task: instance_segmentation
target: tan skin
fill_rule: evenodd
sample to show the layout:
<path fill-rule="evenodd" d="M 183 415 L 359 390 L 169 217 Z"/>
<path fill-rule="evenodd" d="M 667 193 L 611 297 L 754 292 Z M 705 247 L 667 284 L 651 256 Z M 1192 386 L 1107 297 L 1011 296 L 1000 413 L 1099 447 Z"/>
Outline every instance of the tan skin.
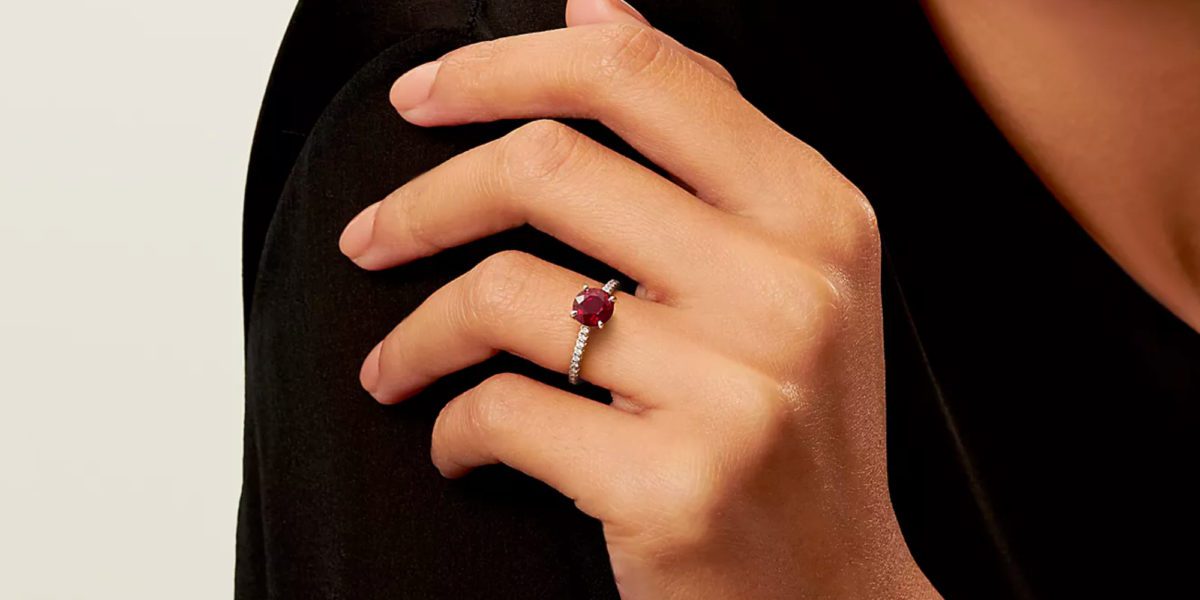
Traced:
<path fill-rule="evenodd" d="M 1200 2 L 1189 0 L 1006 0 L 925 0 L 927 11 L 965 78 L 996 123 L 1067 209 L 1134 279 L 1192 328 L 1200 330 Z"/>
<path fill-rule="evenodd" d="M 541 120 L 452 159 L 400 188 L 347 225 L 341 249 L 363 269 L 386 269 L 526 222 L 636 278 L 643 286 L 619 297 L 617 315 L 589 344 L 582 377 L 614 392 L 611 407 L 512 374 L 494 377 L 447 404 L 435 423 L 431 459 L 444 476 L 461 477 L 477 466 L 501 462 L 549 483 L 602 523 L 619 589 L 625 598 L 922 598 L 938 596 L 906 550 L 887 490 L 878 234 L 868 201 L 812 148 L 783 131 L 741 97 L 727 71 L 655 30 L 637 12 L 609 0 L 570 0 L 565 29 L 470 45 L 402 76 L 390 96 L 402 118 L 426 128 L 514 118 L 582 117 L 599 120 L 672 175 L 668 180 L 554 121 Z M 1089 80 L 1104 66 L 1137 78 L 1147 70 L 1196 65 L 1195 47 L 1156 28 L 1196 34 L 1195 12 L 1181 3 L 1158 3 L 1153 10 L 1179 12 L 1175 19 L 1122 20 L 1135 3 L 1077 4 L 1090 19 L 1068 19 L 1034 1 L 1011 3 L 929 1 L 929 11 L 980 97 L 1012 140 L 1076 215 L 1145 287 L 1194 326 L 1200 319 L 1196 282 L 1195 224 L 1197 117 L 1180 126 L 1171 120 L 1195 111 L 1196 68 L 1148 92 Z M 584 277 L 527 255 L 509 252 L 493 256 L 432 295 L 369 354 L 360 372 L 364 387 L 381 403 L 401 402 L 440 377 L 504 351 L 563 372 L 579 326 L 565 314 Z M 1093 28 L 1123 28 L 1117 33 L 1145 43 L 1154 56 L 1120 59 Z M 1009 38 L 1068 47 L 1070 56 L 1055 58 L 1004 43 Z M 1129 144 L 1100 143 L 1122 133 L 1133 136 Z M 1143 107 L 1136 120 L 1118 107 Z"/>

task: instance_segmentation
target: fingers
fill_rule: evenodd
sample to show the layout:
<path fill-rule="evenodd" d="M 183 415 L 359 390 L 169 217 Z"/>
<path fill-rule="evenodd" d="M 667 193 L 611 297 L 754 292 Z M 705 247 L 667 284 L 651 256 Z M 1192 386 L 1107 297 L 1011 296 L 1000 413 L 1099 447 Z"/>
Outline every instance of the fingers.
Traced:
<path fill-rule="evenodd" d="M 703 199 L 732 211 L 747 211 L 756 206 L 785 201 L 798 169 L 813 169 L 815 153 L 780 129 L 725 82 L 657 32 L 642 25 L 621 23 L 583 26 L 500 39 L 459 49 L 438 62 L 424 65 L 399 78 L 392 90 L 392 102 L 406 120 L 423 126 L 446 125 L 511 118 L 578 117 L 599 119 L 647 157 L 696 190 Z"/>
<path fill-rule="evenodd" d="M 366 357 L 361 374 L 362 384 L 379 402 L 392 403 L 404 400 L 438 378 L 484 360 L 503 350 L 565 374 L 580 326 L 569 314 L 572 300 L 586 280 L 580 276 L 526 254 L 512 251 L 493 255 L 471 271 L 437 291 L 400 324 Z M 669 308 L 620 293 L 612 320 L 589 338 L 582 364 L 582 378 L 629 397 L 670 401 L 674 396 L 672 377 L 684 376 L 660 372 L 674 346 Z"/>
<path fill-rule="evenodd" d="M 503 374 L 491 378 L 447 404 L 434 425 L 431 454 L 434 464 L 446 477 L 460 477 L 475 467 L 497 463 L 503 463 L 545 482 L 573 499 L 580 500 L 580 508 L 598 517 L 595 499 L 615 500 L 607 497 L 631 486 L 617 484 L 624 474 L 636 471 L 636 465 L 646 460 L 645 453 L 646 425 L 635 416 L 517 375 Z"/>
<path fill-rule="evenodd" d="M 710 207 L 658 175 L 564 125 L 553 121 L 535 121 L 496 141 L 483 145 L 456 157 L 412 181 L 366 211 L 348 227 L 341 241 L 342 250 L 360 266 L 369 269 L 387 268 L 523 224 L 529 224 L 667 294 L 705 275 L 711 244 L 727 226 L 728 215 Z"/>
<path fill-rule="evenodd" d="M 569 27 L 610 23 L 627 23 L 651 26 L 651 24 L 643 15 L 624 0 L 569 0 L 566 7 L 566 22 Z M 679 50 L 685 53 L 701 66 L 732 86 L 736 86 L 731 74 L 721 65 L 713 59 L 685 47 L 673 38 L 660 31 L 659 34 Z"/>
<path fill-rule="evenodd" d="M 650 22 L 637 10 L 631 5 L 623 0 L 568 0 L 565 9 L 566 22 L 568 26 L 575 26 L 600 23 L 617 23 L 624 22 L 650 26 Z"/>

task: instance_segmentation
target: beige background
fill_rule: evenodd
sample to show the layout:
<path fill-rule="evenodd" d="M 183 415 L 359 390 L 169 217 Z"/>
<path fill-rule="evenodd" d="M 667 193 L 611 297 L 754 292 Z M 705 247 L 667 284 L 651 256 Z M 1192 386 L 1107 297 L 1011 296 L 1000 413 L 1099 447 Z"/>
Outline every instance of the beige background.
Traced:
<path fill-rule="evenodd" d="M 0 0 L 0 599 L 9 600 L 53 598 L 172 599 L 231 598 L 235 518 L 240 475 L 242 381 L 239 265 L 241 195 L 249 146 L 262 90 L 295 0 L 98 0 L 30 1 Z"/>

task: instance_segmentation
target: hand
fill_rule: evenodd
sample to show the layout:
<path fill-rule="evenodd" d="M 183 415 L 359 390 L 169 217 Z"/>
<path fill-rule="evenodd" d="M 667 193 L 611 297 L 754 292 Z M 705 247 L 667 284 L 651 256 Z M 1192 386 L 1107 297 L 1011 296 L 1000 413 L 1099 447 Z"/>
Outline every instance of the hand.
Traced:
<path fill-rule="evenodd" d="M 613 392 L 611 407 L 514 375 L 497 375 L 447 404 L 435 424 L 431 459 L 444 475 L 458 478 L 477 466 L 502 462 L 554 486 L 603 524 L 618 587 L 625 598 L 936 597 L 907 551 L 890 504 L 886 478 L 878 236 L 871 208 L 859 192 L 813 150 L 775 125 L 740 96 L 726 70 L 648 26 L 639 15 L 605 0 L 572 0 L 567 7 L 568 28 L 467 46 L 403 75 L 392 88 L 392 102 L 405 120 L 424 127 L 516 118 L 571 117 L 597 119 L 678 180 L 670 181 L 555 121 L 540 120 L 452 159 L 400 188 L 353 220 L 342 237 L 342 250 L 364 269 L 383 269 L 527 223 L 641 281 L 633 296 L 619 292 L 615 316 L 587 345 L 582 377 Z M 381 403 L 400 402 L 438 378 L 505 350 L 564 373 L 580 326 L 566 314 L 585 277 L 527 255 L 508 251 L 494 256 L 433 294 L 369 354 L 360 373 L 364 387 Z"/>

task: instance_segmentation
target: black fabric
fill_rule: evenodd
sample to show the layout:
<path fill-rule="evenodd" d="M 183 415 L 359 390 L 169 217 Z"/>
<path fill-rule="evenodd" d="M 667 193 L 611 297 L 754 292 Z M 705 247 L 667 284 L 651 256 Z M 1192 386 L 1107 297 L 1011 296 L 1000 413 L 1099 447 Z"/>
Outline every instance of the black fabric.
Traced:
<path fill-rule="evenodd" d="M 1190 588 L 1196 497 L 1191 488 L 1200 383 L 1200 337 L 1144 293 L 1074 223 L 994 128 L 955 74 L 916 2 L 742 2 L 707 0 L 643 0 L 636 5 L 657 26 L 726 64 L 747 96 L 783 126 L 821 151 L 870 197 L 878 212 L 887 255 L 884 274 L 891 488 L 906 539 L 927 574 L 948 598 L 1159 596 Z M 563 378 L 505 356 L 446 378 L 408 404 L 379 407 L 358 387 L 358 365 L 372 345 L 435 289 L 498 249 L 519 248 L 602 280 L 611 270 L 530 229 L 516 230 L 381 274 L 359 271 L 337 251 L 337 237 L 353 214 L 427 168 L 511 129 L 514 123 L 430 130 L 404 124 L 387 103 L 387 88 L 402 71 L 469 42 L 562 26 L 562 3 L 542 0 L 305 0 L 298 5 L 268 87 L 253 150 L 246 197 L 245 246 L 247 386 L 244 485 L 238 525 L 237 598 L 616 598 L 600 527 L 551 489 L 503 467 L 486 468 L 460 481 L 443 481 L 428 461 L 432 419 L 445 401 L 496 371 L 519 371 L 561 385 Z M 624 152 L 629 149 L 593 124 L 574 124 Z"/>

